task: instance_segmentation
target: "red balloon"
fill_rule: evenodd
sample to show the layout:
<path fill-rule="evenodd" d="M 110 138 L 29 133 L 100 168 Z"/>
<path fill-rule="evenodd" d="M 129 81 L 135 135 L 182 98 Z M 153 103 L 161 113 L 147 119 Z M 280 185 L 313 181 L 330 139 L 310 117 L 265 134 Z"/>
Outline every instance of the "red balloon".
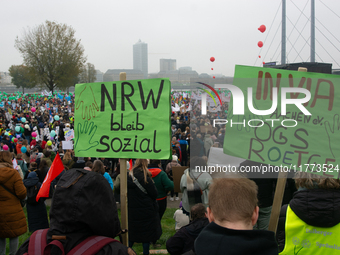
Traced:
<path fill-rule="evenodd" d="M 258 42 L 258 47 L 262 48 L 261 47 L 263 46 L 263 42 L 261 41 Z"/>
<path fill-rule="evenodd" d="M 211 62 L 214 62 L 215 60 L 214 56 L 213 58 L 212 56 L 210 59 Z"/>
<path fill-rule="evenodd" d="M 263 66 L 265 63 L 266 62 L 263 62 Z"/>
<path fill-rule="evenodd" d="M 16 138 L 14 138 L 14 142 L 17 143 L 18 139 Z"/>
<path fill-rule="evenodd" d="M 260 54 L 259 57 L 260 58 L 261 58 Z"/>
<path fill-rule="evenodd" d="M 265 32 L 266 28 L 266 26 L 265 25 L 261 25 L 258 29 L 261 33 Z"/>
<path fill-rule="evenodd" d="M 213 79 L 215 79 L 215 76 L 213 76 Z"/>
<path fill-rule="evenodd" d="M 213 70 L 213 68 L 210 69 Z"/>

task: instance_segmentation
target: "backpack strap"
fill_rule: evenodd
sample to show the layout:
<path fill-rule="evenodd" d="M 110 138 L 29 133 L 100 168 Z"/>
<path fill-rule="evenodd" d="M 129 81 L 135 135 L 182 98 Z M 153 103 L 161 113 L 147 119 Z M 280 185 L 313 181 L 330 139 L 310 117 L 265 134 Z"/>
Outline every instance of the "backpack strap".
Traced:
<path fill-rule="evenodd" d="M 28 248 L 28 255 L 43 255 L 44 251 L 45 248 L 47 244 L 47 239 L 46 241 L 48 229 L 42 229 L 36 231 L 31 235 Z"/>
<path fill-rule="evenodd" d="M 56 246 L 61 250 L 62 254 L 63 255 L 65 255 L 64 248 L 61 242 L 57 240 L 54 240 L 48 244 L 44 249 L 44 251 L 43 255 L 51 255 L 51 250 L 52 246 Z"/>
<path fill-rule="evenodd" d="M 82 254 L 93 255 L 100 251 L 103 247 L 110 243 L 115 242 L 119 242 L 119 241 L 112 238 L 101 236 L 91 236 L 86 239 L 73 248 L 67 255 L 80 255 Z"/>

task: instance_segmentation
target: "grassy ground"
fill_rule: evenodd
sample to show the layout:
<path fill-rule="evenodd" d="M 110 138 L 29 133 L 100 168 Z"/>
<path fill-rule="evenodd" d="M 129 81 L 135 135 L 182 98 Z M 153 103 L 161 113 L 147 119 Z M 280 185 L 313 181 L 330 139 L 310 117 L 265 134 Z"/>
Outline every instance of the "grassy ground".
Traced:
<path fill-rule="evenodd" d="M 175 221 L 173 218 L 174 212 L 178 209 L 176 208 L 167 208 L 162 219 L 161 226 L 162 224 L 162 229 L 163 233 L 161 237 L 156 243 L 161 245 L 162 246 L 156 249 L 166 249 L 166 242 L 169 238 L 175 234 Z M 31 232 L 27 232 L 19 237 L 19 248 L 23 242 L 32 234 Z M 135 243 L 133 247 L 137 254 L 142 254 L 142 244 L 140 243 Z M 8 240 L 7 238 L 6 254 L 10 253 L 9 252 L 8 244 Z M 24 208 L 24 210 L 27 220 L 27 215 L 26 208 Z M 47 208 L 48 213 L 50 208 L 48 205 Z M 120 216 L 120 210 L 118 210 L 119 218 Z M 154 247 L 150 246 L 150 250 L 154 249 L 152 248 Z"/>

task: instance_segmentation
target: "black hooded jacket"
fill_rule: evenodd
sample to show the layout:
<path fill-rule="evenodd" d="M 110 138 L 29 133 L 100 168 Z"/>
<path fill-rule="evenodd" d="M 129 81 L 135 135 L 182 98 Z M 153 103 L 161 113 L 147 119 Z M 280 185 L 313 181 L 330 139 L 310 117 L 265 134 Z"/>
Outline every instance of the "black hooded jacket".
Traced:
<path fill-rule="evenodd" d="M 49 228 L 49 224 L 47 214 L 46 207 L 44 202 L 46 198 L 40 198 L 38 202 L 39 203 L 33 204 L 27 203 L 26 208 L 27 208 L 27 212 L 29 229 L 30 232 L 33 232 L 37 230 L 42 229 Z M 23 182 L 27 190 L 32 187 L 36 185 L 38 192 L 41 186 L 41 182 L 39 182 L 39 179 L 36 172 L 31 172 L 30 174 L 29 172 L 27 179 L 24 179 Z M 29 191 L 28 194 L 29 196 Z"/>
<path fill-rule="evenodd" d="M 340 223 L 340 190 L 312 189 L 296 191 L 293 198 L 290 203 L 290 207 L 299 218 L 306 223 L 311 226 L 327 228 L 332 227 Z M 285 242 L 285 231 L 286 213 L 288 205 L 284 205 L 281 209 L 276 238 L 278 242 L 280 251 L 284 250 Z"/>
<path fill-rule="evenodd" d="M 156 201 L 157 195 L 157 190 L 152 180 L 148 175 L 147 180 L 145 183 L 143 171 L 138 168 L 133 170 L 134 176 L 146 192 L 145 194 L 135 183 L 130 175 L 128 175 L 127 183 L 128 189 L 128 210 L 129 232 L 129 241 L 134 242 L 148 243 L 149 242 L 155 242 L 159 239 L 162 234 L 162 230 L 159 216 L 158 211 L 158 205 Z"/>
<path fill-rule="evenodd" d="M 113 238 L 121 231 L 116 205 L 112 191 L 107 181 L 101 174 L 81 169 L 70 169 L 60 179 L 55 190 L 50 211 L 50 228 L 47 234 L 47 243 L 52 242 L 52 235 L 67 236 L 66 240 L 61 240 L 66 254 L 74 247 L 89 236 L 96 235 L 104 236 Z M 127 254 L 127 247 L 118 242 L 113 242 L 103 247 L 97 254 L 100 255 L 109 254 L 114 255 Z M 16 253 L 16 255 L 24 254 L 28 249 L 29 238 L 23 244 Z M 50 254 L 62 254 L 57 251 L 53 247 Z"/>

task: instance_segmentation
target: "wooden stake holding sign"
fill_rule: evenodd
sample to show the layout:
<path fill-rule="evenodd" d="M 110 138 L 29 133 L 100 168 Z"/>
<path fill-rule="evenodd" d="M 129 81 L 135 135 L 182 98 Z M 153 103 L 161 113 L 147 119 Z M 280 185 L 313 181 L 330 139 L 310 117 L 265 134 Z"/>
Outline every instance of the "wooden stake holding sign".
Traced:
<path fill-rule="evenodd" d="M 288 173 L 287 172 L 283 172 L 282 167 L 278 176 L 278 179 L 275 192 L 272 208 L 269 224 L 268 230 L 273 232 L 276 233 L 278 222 L 279 217 L 282 204 L 283 197 L 285 189 L 287 178 Z"/>
<path fill-rule="evenodd" d="M 128 207 L 127 186 L 127 164 L 126 159 L 120 158 L 120 192 L 121 212 L 121 226 L 122 230 L 128 229 Z M 122 234 L 122 240 L 124 245 L 128 246 L 128 233 L 124 233 L 126 234 Z M 119 76 L 120 81 L 126 80 L 126 73 L 122 72 Z"/>

